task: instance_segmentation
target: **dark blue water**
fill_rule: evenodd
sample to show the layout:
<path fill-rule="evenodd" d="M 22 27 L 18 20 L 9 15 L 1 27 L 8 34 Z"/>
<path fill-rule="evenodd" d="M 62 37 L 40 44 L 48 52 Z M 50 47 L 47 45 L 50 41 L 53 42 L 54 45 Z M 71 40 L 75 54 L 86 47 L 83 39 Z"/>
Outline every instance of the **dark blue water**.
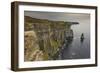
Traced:
<path fill-rule="evenodd" d="M 69 44 L 62 49 L 60 50 L 59 55 L 59 59 L 63 59 L 61 60 L 66 59 L 83 59 L 90 58 L 90 47 L 89 40 L 86 40 L 89 38 L 85 38 L 82 42 L 80 39 L 81 38 L 76 38 L 78 37 L 74 38 L 72 41 L 71 40 Z"/>
<path fill-rule="evenodd" d="M 59 58 L 60 60 L 69 59 L 85 59 L 90 58 L 90 36 L 89 31 L 85 31 L 84 34 L 84 39 L 82 40 L 79 38 L 82 36 L 80 36 L 83 31 L 80 31 L 75 29 L 75 32 L 73 28 L 74 35 L 73 39 L 70 40 L 63 45 L 62 49 L 60 49 L 59 54 Z M 75 28 L 75 27 L 74 26 L 74 28 Z M 77 34 L 77 32 L 78 32 L 78 33 Z"/>

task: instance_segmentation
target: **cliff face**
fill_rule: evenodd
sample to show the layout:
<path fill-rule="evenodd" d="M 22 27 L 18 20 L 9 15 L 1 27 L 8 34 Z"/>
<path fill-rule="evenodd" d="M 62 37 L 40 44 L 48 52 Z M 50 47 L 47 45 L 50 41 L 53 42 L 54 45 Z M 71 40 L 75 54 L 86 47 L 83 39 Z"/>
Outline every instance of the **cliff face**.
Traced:
<path fill-rule="evenodd" d="M 25 32 L 24 36 L 25 40 L 24 38 L 25 44 L 25 56 L 24 54 L 25 61 L 29 61 L 42 60 L 52 60 L 54 55 L 57 53 L 62 46 L 66 38 L 67 37 L 72 36 L 74 35 L 69 33 L 73 31 L 70 28 L 70 24 L 66 22 L 62 21 L 52 21 L 44 19 L 39 19 L 33 18 L 26 16 L 24 18 L 25 23 L 24 21 L 24 28 Z"/>

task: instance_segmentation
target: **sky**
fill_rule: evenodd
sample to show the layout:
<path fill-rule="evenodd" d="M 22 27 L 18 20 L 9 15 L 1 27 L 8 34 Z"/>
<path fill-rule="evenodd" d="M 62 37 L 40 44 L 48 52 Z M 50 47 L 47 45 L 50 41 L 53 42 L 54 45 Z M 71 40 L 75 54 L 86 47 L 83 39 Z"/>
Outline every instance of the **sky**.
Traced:
<path fill-rule="evenodd" d="M 77 19 L 88 19 L 89 17 L 89 15 L 88 14 L 84 14 L 76 13 L 78 14 L 74 13 L 68 13 L 64 12 L 66 13 L 62 12 L 46 12 L 32 11 L 25 11 L 25 16 L 29 16 L 34 18 L 45 19 L 57 21 L 75 21 L 75 22 L 80 20 Z"/>

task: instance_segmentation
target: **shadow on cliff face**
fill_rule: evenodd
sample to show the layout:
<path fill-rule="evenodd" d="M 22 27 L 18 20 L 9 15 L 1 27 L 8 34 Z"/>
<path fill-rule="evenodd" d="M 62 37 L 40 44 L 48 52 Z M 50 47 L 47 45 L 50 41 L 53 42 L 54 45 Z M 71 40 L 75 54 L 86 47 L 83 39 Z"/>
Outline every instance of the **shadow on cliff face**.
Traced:
<path fill-rule="evenodd" d="M 63 49 L 67 49 L 67 51 L 70 50 L 69 48 L 73 41 L 73 37 L 67 37 L 63 43 L 62 47 L 59 47 L 59 50 L 53 57 L 54 60 L 62 60 L 63 58 L 62 53 Z M 67 52 L 66 51 L 66 53 L 67 53 Z"/>

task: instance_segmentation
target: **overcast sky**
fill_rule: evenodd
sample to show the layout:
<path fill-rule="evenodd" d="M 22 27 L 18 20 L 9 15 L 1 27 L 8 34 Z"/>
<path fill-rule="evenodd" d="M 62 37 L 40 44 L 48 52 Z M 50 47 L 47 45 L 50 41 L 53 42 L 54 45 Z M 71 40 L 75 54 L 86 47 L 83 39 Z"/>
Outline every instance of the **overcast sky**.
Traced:
<path fill-rule="evenodd" d="M 41 12 L 37 11 L 39 12 L 33 11 L 35 12 L 31 11 L 25 11 L 25 16 L 29 16 L 34 18 L 45 19 L 59 21 L 75 21 L 75 22 L 80 20 L 78 19 L 88 19 L 89 17 L 89 15 L 87 14 L 81 14 L 77 13 L 79 14 L 71 13 L 57 12 Z"/>

